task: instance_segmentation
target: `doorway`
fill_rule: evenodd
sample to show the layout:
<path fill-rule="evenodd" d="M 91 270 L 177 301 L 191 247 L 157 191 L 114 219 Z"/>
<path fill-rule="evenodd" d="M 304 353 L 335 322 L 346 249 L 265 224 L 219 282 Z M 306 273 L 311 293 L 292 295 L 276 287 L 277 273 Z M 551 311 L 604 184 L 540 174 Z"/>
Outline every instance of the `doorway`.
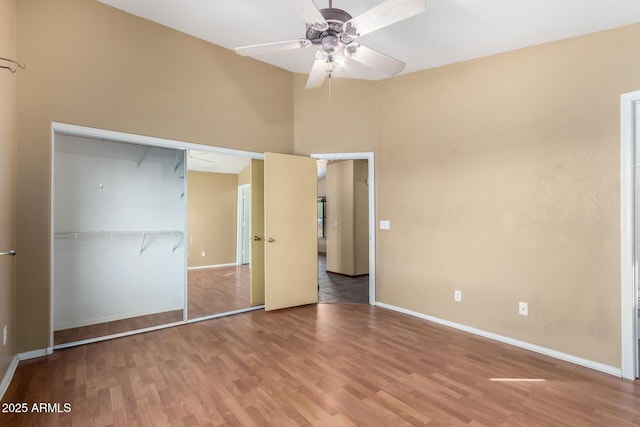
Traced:
<path fill-rule="evenodd" d="M 368 253 L 369 240 L 368 225 L 368 192 L 367 185 L 368 171 L 366 159 L 348 159 L 344 160 L 318 160 L 318 299 L 320 303 L 369 303 L 369 276 Z"/>
<path fill-rule="evenodd" d="M 621 371 L 623 378 L 632 379 L 638 378 L 640 361 L 638 326 L 640 314 L 638 300 L 639 291 L 638 266 L 640 259 L 640 132 L 640 90 L 621 95 L 621 228 L 621 342 Z"/>
<path fill-rule="evenodd" d="M 339 187 L 339 191 L 325 187 L 320 182 L 318 196 L 326 196 L 325 213 L 323 220 L 325 239 L 320 237 L 320 225 L 318 243 L 319 298 L 320 302 L 348 303 L 352 302 L 376 305 L 375 282 L 375 193 L 374 152 L 346 153 L 314 154 L 310 156 L 318 160 L 320 181 L 323 176 L 326 181 L 326 166 L 334 174 L 328 187 Z M 343 223 L 344 209 L 338 207 L 346 204 L 352 204 L 352 209 L 347 209 L 347 222 L 353 213 L 354 206 L 362 215 L 350 224 Z M 345 174 L 351 184 L 350 190 L 344 191 Z M 345 226 L 350 232 L 331 235 L 332 231 L 344 230 Z M 342 252 L 345 247 L 349 248 L 349 255 Z M 339 180 L 335 175 L 342 175 Z"/>

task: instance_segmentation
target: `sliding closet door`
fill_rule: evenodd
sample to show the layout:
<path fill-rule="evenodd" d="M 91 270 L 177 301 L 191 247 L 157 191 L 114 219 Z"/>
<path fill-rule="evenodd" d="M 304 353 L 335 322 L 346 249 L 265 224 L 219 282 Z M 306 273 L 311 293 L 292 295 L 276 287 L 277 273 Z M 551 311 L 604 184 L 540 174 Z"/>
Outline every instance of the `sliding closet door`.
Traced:
<path fill-rule="evenodd" d="M 317 262 L 317 161 L 311 158 L 271 153 L 265 153 L 264 177 L 265 183 L 265 309 L 271 310 L 313 303 L 318 301 Z"/>
<path fill-rule="evenodd" d="M 140 329 L 183 320 L 185 277 L 185 262 L 184 241 L 185 217 L 184 152 L 179 150 L 129 144 L 67 135 L 56 135 L 54 166 L 54 345 Z"/>

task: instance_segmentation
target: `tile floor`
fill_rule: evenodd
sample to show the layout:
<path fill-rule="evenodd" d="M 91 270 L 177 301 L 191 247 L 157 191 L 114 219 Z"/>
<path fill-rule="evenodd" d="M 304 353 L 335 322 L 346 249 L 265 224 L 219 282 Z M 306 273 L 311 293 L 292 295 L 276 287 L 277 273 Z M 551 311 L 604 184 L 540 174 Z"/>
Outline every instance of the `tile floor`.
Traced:
<path fill-rule="evenodd" d="M 369 276 L 367 275 L 352 277 L 326 271 L 326 255 L 322 253 L 318 253 L 318 273 L 319 291 L 318 298 L 320 303 L 359 303 L 368 304 L 369 300 Z"/>

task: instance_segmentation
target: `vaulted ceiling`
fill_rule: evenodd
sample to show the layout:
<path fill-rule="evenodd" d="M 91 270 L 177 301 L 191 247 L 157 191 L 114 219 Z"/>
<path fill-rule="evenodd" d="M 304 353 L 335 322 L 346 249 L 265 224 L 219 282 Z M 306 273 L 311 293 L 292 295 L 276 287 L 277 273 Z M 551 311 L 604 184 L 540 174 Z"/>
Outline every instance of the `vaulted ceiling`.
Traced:
<path fill-rule="evenodd" d="M 408 73 L 534 45 L 640 22 L 640 0 L 426 0 L 426 12 L 364 36 L 360 40 L 364 45 L 406 62 L 404 73 Z M 288 0 L 234 0 L 230 1 L 210 0 L 98 0 L 104 3 L 229 49 L 242 46 L 303 38 L 305 33 L 305 23 Z M 308 73 L 314 60 L 315 48 L 262 54 L 257 59 L 293 72 Z M 336 72 L 337 76 L 374 80 L 385 78 L 380 72 L 351 61 Z M 334 0 L 333 7 L 345 10 L 354 17 L 379 4 L 383 0 Z M 328 0 L 314 0 L 319 8 L 328 7 Z"/>

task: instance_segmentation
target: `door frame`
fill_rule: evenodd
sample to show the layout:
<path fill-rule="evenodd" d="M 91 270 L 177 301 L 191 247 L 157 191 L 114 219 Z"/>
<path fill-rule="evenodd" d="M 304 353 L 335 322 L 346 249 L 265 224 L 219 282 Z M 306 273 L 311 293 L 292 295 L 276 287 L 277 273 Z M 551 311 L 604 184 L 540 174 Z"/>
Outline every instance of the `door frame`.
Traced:
<path fill-rule="evenodd" d="M 355 152 L 353 153 L 333 153 L 311 154 L 310 157 L 320 160 L 367 160 L 368 172 L 368 196 L 369 210 L 368 214 L 369 222 L 369 305 L 377 305 L 376 296 L 376 244 L 375 209 L 375 157 L 374 152 Z"/>
<path fill-rule="evenodd" d="M 621 158 L 620 168 L 621 172 L 621 285 L 621 365 L 623 378 L 635 380 L 638 376 L 638 339 L 637 335 L 638 321 L 638 281 L 635 248 L 636 233 L 635 224 L 635 205 L 636 201 L 635 192 L 635 160 L 637 123 L 636 110 L 637 106 L 640 102 L 640 90 L 621 95 L 620 107 L 621 115 Z"/>
<path fill-rule="evenodd" d="M 243 257 L 243 238 L 245 234 L 251 235 L 251 224 L 242 225 L 244 221 L 244 209 L 246 205 L 243 198 L 244 190 L 251 189 L 251 184 L 245 184 L 238 186 L 237 199 L 237 236 L 236 240 L 237 248 L 237 256 L 236 261 L 237 265 L 243 265 L 244 258 Z M 249 265 L 250 263 L 250 244 L 249 246 Z M 247 228 L 248 227 L 249 231 L 247 234 Z"/>

